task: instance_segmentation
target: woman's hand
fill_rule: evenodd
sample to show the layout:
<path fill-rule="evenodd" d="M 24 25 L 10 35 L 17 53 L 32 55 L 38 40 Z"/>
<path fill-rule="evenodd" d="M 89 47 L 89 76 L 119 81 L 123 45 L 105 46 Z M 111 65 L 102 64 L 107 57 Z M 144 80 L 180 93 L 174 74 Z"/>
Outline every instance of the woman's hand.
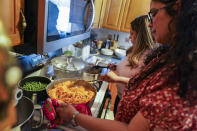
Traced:
<path fill-rule="evenodd" d="M 117 82 L 119 78 L 119 76 L 117 74 L 112 71 L 109 72 L 103 75 L 101 75 L 99 79 L 104 81 L 111 82 Z"/>
<path fill-rule="evenodd" d="M 117 66 L 116 64 L 108 64 L 108 66 L 111 71 L 115 71 Z"/>
<path fill-rule="evenodd" d="M 59 105 L 56 109 L 56 111 L 62 119 L 66 121 L 67 122 L 71 121 L 72 119 L 73 114 L 77 111 L 76 110 L 72 105 L 59 101 L 58 100 Z"/>

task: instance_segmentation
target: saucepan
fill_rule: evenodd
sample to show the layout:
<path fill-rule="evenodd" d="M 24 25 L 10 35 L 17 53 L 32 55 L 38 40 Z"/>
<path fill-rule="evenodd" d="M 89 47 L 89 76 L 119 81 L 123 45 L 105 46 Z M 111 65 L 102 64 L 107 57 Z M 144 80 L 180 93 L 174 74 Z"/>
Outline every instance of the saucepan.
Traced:
<path fill-rule="evenodd" d="M 82 76 L 82 79 L 89 82 L 94 83 L 92 82 L 97 82 L 100 80 L 98 80 L 101 74 L 102 70 L 102 68 L 109 68 L 106 66 L 95 65 L 93 66 L 89 66 L 85 68 Z"/>

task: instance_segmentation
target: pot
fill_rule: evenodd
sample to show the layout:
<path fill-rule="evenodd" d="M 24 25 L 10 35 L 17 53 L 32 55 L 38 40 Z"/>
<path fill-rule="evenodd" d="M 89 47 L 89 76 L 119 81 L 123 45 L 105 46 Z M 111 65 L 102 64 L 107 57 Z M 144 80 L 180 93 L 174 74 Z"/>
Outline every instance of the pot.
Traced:
<path fill-rule="evenodd" d="M 32 101 L 28 98 L 26 97 L 22 97 L 20 101 L 18 103 L 16 107 L 17 117 L 17 122 L 13 127 L 11 130 L 12 131 L 27 131 L 32 129 L 30 128 L 35 128 L 40 127 L 43 122 L 43 114 L 42 109 L 40 105 L 34 105 Z M 34 110 L 39 110 L 41 118 L 40 119 L 39 123 L 37 123 L 33 125 L 32 120 L 33 122 L 32 115 L 34 114 Z"/>
<path fill-rule="evenodd" d="M 16 106 L 17 105 L 19 100 L 22 98 L 23 94 L 23 92 L 21 88 L 20 90 L 17 86 L 14 90 L 14 95 L 15 101 L 14 105 Z"/>
<path fill-rule="evenodd" d="M 17 113 L 17 123 L 13 126 L 12 131 L 16 131 L 17 129 L 22 131 L 26 131 L 31 129 L 31 122 L 29 121 L 33 114 L 34 110 L 34 106 L 32 102 L 29 98 L 25 97 L 22 97 L 18 103 L 16 107 Z"/>
<path fill-rule="evenodd" d="M 51 81 L 49 78 L 40 76 L 31 76 L 33 77 L 28 77 L 23 79 L 19 82 L 18 87 L 23 90 L 23 96 L 25 96 L 29 98 L 33 101 L 34 104 L 39 103 L 42 101 L 43 101 L 48 98 L 48 96 L 46 92 L 46 88 L 42 90 L 36 91 L 29 91 L 22 88 L 25 84 L 26 82 L 30 82 L 34 81 L 38 82 L 45 83 L 48 85 Z"/>
<path fill-rule="evenodd" d="M 84 69 L 88 64 L 80 58 L 74 57 L 75 56 L 71 56 L 61 55 L 63 56 L 56 57 L 51 60 L 51 63 L 54 67 L 54 72 L 55 76 L 57 76 L 59 78 L 80 78 L 82 75 L 82 73 Z"/>
<path fill-rule="evenodd" d="M 82 77 L 83 80 L 91 82 L 97 81 L 100 76 L 100 75 L 102 71 L 101 67 L 102 69 L 102 67 L 97 66 L 93 66 L 91 67 L 87 67 L 84 71 Z"/>

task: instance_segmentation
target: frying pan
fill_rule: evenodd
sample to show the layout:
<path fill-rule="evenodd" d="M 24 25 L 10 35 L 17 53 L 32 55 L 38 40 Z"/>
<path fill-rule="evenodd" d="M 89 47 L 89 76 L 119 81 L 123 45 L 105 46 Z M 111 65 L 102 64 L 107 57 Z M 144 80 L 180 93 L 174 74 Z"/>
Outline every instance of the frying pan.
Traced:
<path fill-rule="evenodd" d="M 48 89 L 53 89 L 55 84 L 56 84 L 67 81 L 74 81 L 74 82 L 80 79 L 70 78 L 63 78 L 61 79 L 55 80 L 49 84 L 48 85 L 46 88 L 46 91 L 49 97 L 51 97 L 48 93 Z M 91 101 L 93 101 L 96 95 L 96 88 L 89 83 L 85 81 L 82 83 L 80 84 L 85 87 L 87 90 L 91 90 L 91 91 L 95 92 L 95 93 L 94 97 L 87 102 L 88 103 Z"/>

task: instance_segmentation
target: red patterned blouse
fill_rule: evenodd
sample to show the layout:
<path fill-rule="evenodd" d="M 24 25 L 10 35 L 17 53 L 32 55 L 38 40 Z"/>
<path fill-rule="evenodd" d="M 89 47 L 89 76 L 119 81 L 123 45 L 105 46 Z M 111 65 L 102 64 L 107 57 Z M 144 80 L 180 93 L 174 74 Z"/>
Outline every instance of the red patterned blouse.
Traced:
<path fill-rule="evenodd" d="M 118 108 L 116 116 L 116 120 L 123 121 L 121 122 L 129 123 L 132 118 L 136 115 L 139 110 L 145 118 L 149 121 L 151 129 L 157 128 L 165 130 L 197 130 L 197 99 L 192 99 L 190 94 L 190 102 L 187 98 L 183 99 L 176 93 L 178 89 L 179 84 L 175 81 L 169 81 L 173 78 L 175 70 L 175 66 L 171 65 L 172 66 L 166 65 L 158 69 L 153 73 L 143 80 L 137 84 L 133 85 L 132 88 L 126 89 L 120 102 Z M 147 70 L 154 62 L 158 60 L 158 57 L 146 66 L 144 70 Z M 131 78 L 129 83 L 134 82 Z"/>

